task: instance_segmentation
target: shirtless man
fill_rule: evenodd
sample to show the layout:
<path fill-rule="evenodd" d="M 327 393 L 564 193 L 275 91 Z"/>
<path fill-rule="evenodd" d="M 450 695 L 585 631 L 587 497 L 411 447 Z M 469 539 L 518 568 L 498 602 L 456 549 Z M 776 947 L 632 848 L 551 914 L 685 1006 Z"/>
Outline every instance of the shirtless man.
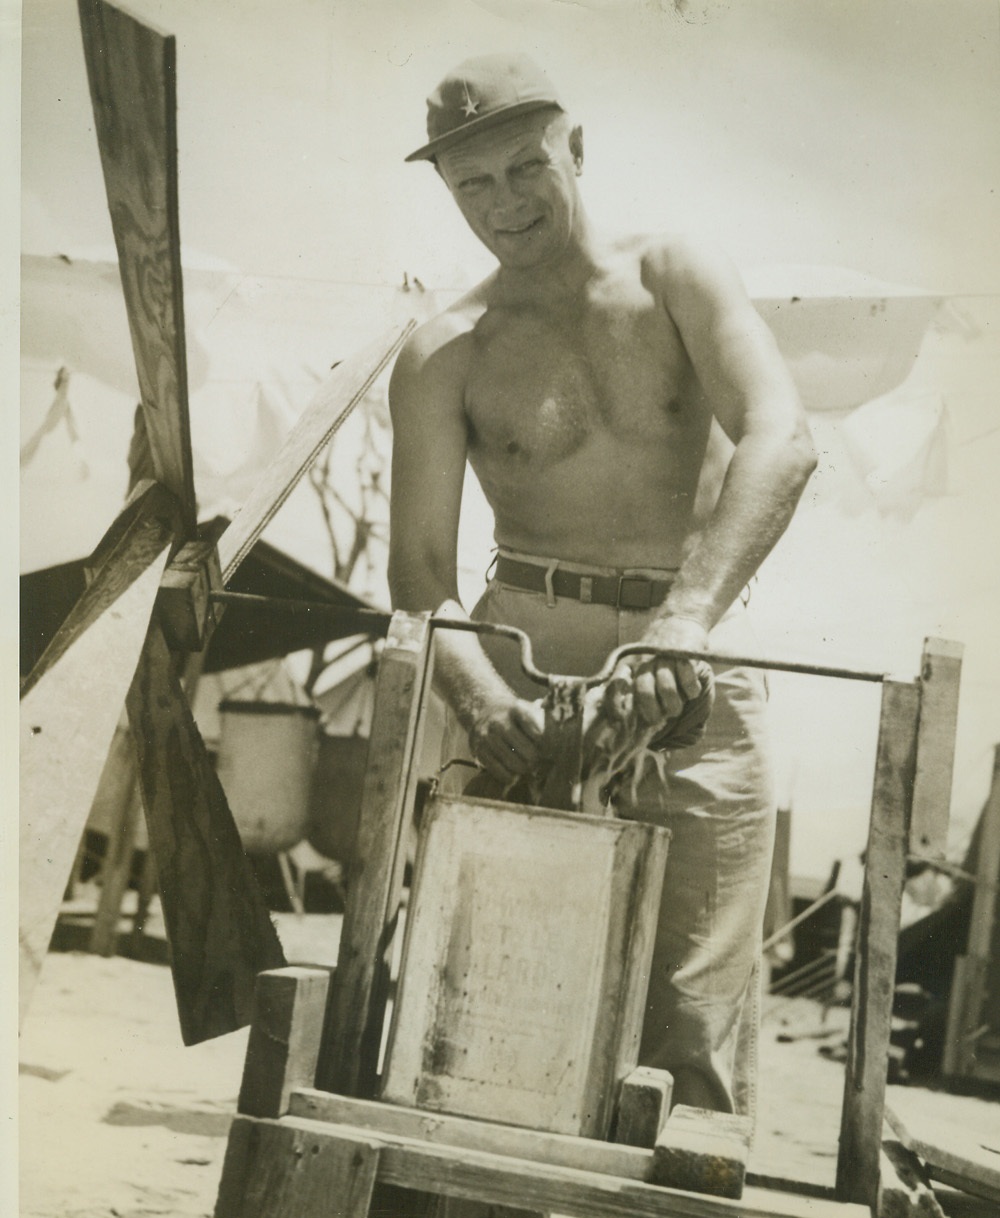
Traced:
<path fill-rule="evenodd" d="M 597 671 L 615 646 L 634 641 L 695 652 L 734 649 L 745 626 L 741 593 L 787 525 L 816 459 L 791 377 L 733 270 L 721 256 L 674 235 L 607 240 L 595 233 L 580 200 L 584 142 L 538 66 L 522 55 L 492 55 L 460 64 L 428 99 L 428 143 L 407 159 L 431 161 L 470 227 L 500 263 L 494 274 L 412 335 L 397 361 L 389 391 L 394 430 L 390 580 L 395 606 L 463 617 L 456 585 L 456 544 L 464 469 L 468 459 L 493 510 L 499 556 L 494 578 L 472 617 L 520 626 L 532 637 L 537 664 L 548 671 L 582 675 Z M 675 1073 L 675 1101 L 725 1110 L 752 1108 L 754 978 L 773 839 L 773 805 L 767 761 L 760 674 L 730 667 L 716 671 L 716 705 L 701 743 L 667 756 L 666 773 L 650 773 L 615 813 L 667 824 L 672 835 L 641 1059 Z M 499 781 L 508 782 L 538 766 L 543 721 L 536 688 L 525 682 L 511 647 L 461 632 L 441 631 L 435 672 L 473 758 Z M 698 663 L 646 661 L 622 669 L 644 721 L 668 726 L 702 687 Z"/>

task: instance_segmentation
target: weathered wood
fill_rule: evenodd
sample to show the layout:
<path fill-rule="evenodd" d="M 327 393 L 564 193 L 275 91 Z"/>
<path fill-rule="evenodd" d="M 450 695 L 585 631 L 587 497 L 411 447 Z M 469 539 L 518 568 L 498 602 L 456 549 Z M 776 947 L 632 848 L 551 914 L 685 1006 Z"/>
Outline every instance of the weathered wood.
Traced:
<path fill-rule="evenodd" d="M 118 613 L 120 598 L 172 542 L 179 524 L 178 506 L 174 497 L 159 484 L 146 482 L 140 485 L 112 523 L 87 562 L 90 574 L 86 588 L 50 641 L 20 688 L 22 702 L 42 677 L 58 664 L 63 655 L 114 606 Z"/>
<path fill-rule="evenodd" d="M 996 954 L 998 887 L 1000 879 L 1000 744 L 995 749 L 991 788 L 982 813 L 978 850 L 976 884 L 965 956 L 956 959 L 949 1004 L 949 1010 L 942 1069 L 946 1077 L 968 1077 L 983 1074 L 983 1064 L 977 1060 L 977 1040 L 984 1030 L 984 1004 L 987 994 L 990 971 L 997 969 Z"/>
<path fill-rule="evenodd" d="M 411 819 L 417 779 L 415 760 L 419 750 L 420 706 L 430 675 L 428 615 L 395 613 L 380 663 L 355 856 L 347 881 L 348 894 L 340 940 L 331 1026 L 325 1036 L 318 1074 L 319 1086 L 348 1095 L 371 1096 L 374 1091 L 388 990 L 387 954 L 397 922 L 405 863 L 405 833 Z"/>
<path fill-rule="evenodd" d="M 288 1110 L 291 1116 L 365 1129 L 375 1134 L 383 1133 L 469 1150 L 483 1151 L 529 1161 L 547 1163 L 636 1180 L 649 1180 L 653 1169 L 652 1150 L 469 1118 L 437 1113 L 376 1101 L 356 1099 L 310 1089 L 299 1089 L 292 1093 Z"/>
<path fill-rule="evenodd" d="M 938 638 L 927 638 L 924 645 L 921 667 L 921 698 L 916 767 L 913 795 L 909 846 L 911 854 L 932 859 L 944 858 L 948 830 L 963 647 L 960 643 Z"/>
<path fill-rule="evenodd" d="M 916 1156 L 898 1141 L 886 1140 L 882 1144 L 881 1161 L 881 1174 L 875 1218 L 944 1218 L 944 1213 Z"/>
<path fill-rule="evenodd" d="M 312 463 L 386 367 L 415 325 L 412 320 L 403 325 L 395 325 L 368 346 L 339 363 L 327 377 L 286 438 L 275 457 L 262 474 L 219 542 L 223 581 L 227 583 L 270 521 Z"/>
<path fill-rule="evenodd" d="M 238 1116 L 231 1127 L 214 1218 L 367 1218 L 379 1155 L 379 1148 L 362 1137 L 333 1138 L 316 1135 L 308 1128 Z"/>
<path fill-rule="evenodd" d="M 207 643 L 215 627 L 217 614 L 222 611 L 212 603 L 211 594 L 222 589 L 218 551 L 214 543 L 198 541 L 189 543 L 182 547 L 164 573 L 157 602 L 160 623 L 170 650 L 201 651 Z"/>
<path fill-rule="evenodd" d="M 157 881 L 155 863 L 151 850 L 147 848 L 142 859 L 136 908 L 128 941 L 127 955 L 140 958 L 145 925 L 151 902 L 157 888 Z"/>
<path fill-rule="evenodd" d="M 987 1139 L 986 1130 L 978 1138 L 952 1128 L 943 1122 L 923 1119 L 911 1129 L 892 1108 L 886 1108 L 886 1120 L 901 1144 L 925 1163 L 929 1174 L 965 1191 L 1000 1202 L 1000 1135 Z"/>
<path fill-rule="evenodd" d="M 425 808 L 382 1088 L 383 1097 L 393 1102 L 565 1133 L 604 1137 L 609 1132 L 619 1081 L 636 1066 L 643 1011 L 643 979 L 648 977 L 669 835 L 657 826 L 462 797 L 437 796 Z"/>
<path fill-rule="evenodd" d="M 253 1014 L 237 1109 L 247 1115 L 277 1117 L 287 1112 L 293 1088 L 313 1086 L 330 986 L 330 970 L 289 967 L 260 973 L 256 981 Z"/>
<path fill-rule="evenodd" d="M 149 487 L 128 510 L 128 526 L 116 532 L 116 541 L 96 571 L 95 577 L 50 643 L 23 687 L 20 708 L 20 1016 L 24 1015 L 45 954 L 130 680 L 135 672 L 160 578 L 167 560 L 173 508 L 171 498 L 160 488 Z"/>
<path fill-rule="evenodd" d="M 378 1182 L 494 1204 L 586 1218 L 871 1218 L 868 1207 L 748 1188 L 739 1202 L 719 1197 L 695 1194 L 590 1171 L 528 1161 L 482 1151 L 453 1147 L 345 1126 L 329 1126 L 321 1122 L 286 1116 L 278 1122 L 237 1118 L 254 1124 L 293 1128 L 319 1141 L 358 1143 L 379 1147 L 377 1174 Z M 230 1214 L 217 1211 L 216 1218 L 230 1218 Z"/>
<path fill-rule="evenodd" d="M 837 1197 L 874 1206 L 877 1200 L 882 1126 L 900 914 L 908 841 L 909 815 L 915 769 L 920 693 L 919 684 L 888 680 L 883 687 L 864 884 L 861 904 L 836 1182 Z"/>
<path fill-rule="evenodd" d="M 222 788 L 195 723 L 159 625 L 152 622 L 126 702 L 136 747 L 140 783 L 150 844 L 155 856 L 183 1042 L 190 1044 L 234 1030 L 250 1022 L 256 973 L 285 964 L 281 946 L 252 874 Z"/>
<path fill-rule="evenodd" d="M 640 1065 L 622 1081 L 615 1127 L 615 1141 L 628 1146 L 650 1148 L 654 1146 L 668 1117 L 673 1086 L 673 1077 L 669 1072 Z"/>
<path fill-rule="evenodd" d="M 79 0 L 78 4 L 90 92 L 110 214 L 114 233 L 147 433 L 156 476 L 180 501 L 185 536 L 193 536 L 196 524 L 189 420 L 177 190 L 176 77 L 175 37 L 161 33 L 102 0 Z"/>
<path fill-rule="evenodd" d="M 99 794 L 106 794 L 111 813 L 101 874 L 101 890 L 89 943 L 90 951 L 108 957 L 117 953 L 118 933 L 122 901 L 130 879 L 140 806 L 133 741 L 127 726 L 119 724 L 114 734 L 99 788 Z"/>
<path fill-rule="evenodd" d="M 747 1117 L 676 1105 L 655 1143 L 652 1182 L 674 1188 L 736 1199 L 742 1195 L 753 1122 Z"/>

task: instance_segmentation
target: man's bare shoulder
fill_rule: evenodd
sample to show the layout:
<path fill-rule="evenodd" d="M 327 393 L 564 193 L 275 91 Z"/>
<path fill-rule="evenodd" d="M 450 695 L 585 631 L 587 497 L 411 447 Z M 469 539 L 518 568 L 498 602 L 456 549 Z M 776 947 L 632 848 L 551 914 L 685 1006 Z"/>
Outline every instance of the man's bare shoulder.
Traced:
<path fill-rule="evenodd" d="M 418 326 L 403 346 L 393 370 L 389 388 L 390 407 L 394 415 L 409 408 L 411 403 L 424 403 L 416 409 L 460 407 L 472 354 L 472 333 L 486 306 L 486 292 L 489 281 L 485 281 Z"/>
<path fill-rule="evenodd" d="M 461 359 L 474 329 L 487 306 L 487 293 L 490 280 L 485 280 L 453 302 L 440 312 L 418 326 L 403 347 L 400 360 L 410 365 L 415 372 L 437 355 L 443 355 L 453 360 Z"/>
<path fill-rule="evenodd" d="M 743 296 L 743 288 L 740 275 L 734 264 L 721 248 L 710 241 L 690 234 L 668 233 L 632 237 L 622 243 L 623 251 L 638 259 L 642 281 L 648 288 L 667 302 L 693 297 L 724 299 Z"/>

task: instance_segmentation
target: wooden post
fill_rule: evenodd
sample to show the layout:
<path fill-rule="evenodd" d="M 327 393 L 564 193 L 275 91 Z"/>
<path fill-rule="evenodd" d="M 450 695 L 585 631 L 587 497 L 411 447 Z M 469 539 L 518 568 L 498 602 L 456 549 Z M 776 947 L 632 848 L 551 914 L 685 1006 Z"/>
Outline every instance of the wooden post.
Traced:
<path fill-rule="evenodd" d="M 328 1215 L 338 1218 L 367 1218 L 379 1156 L 379 1146 L 361 1137 L 342 1137 L 335 1139 L 303 1128 L 238 1116 L 231 1127 L 214 1218 L 317 1218 Z"/>
<path fill-rule="evenodd" d="M 141 958 L 142 944 L 145 924 L 152 898 L 156 891 L 157 883 L 155 860 L 151 849 L 147 846 L 142 863 L 136 909 L 130 934 L 127 954 L 133 958 Z"/>
<path fill-rule="evenodd" d="M 937 638 L 929 638 L 925 641 L 921 665 L 921 702 L 909 845 L 911 855 L 932 859 L 944 858 L 948 830 L 963 644 Z"/>
<path fill-rule="evenodd" d="M 238 1104 L 240 1113 L 261 1117 L 278 1117 L 287 1113 L 291 1092 L 298 1087 L 310 1087 L 314 1084 L 330 984 L 330 970 L 287 967 L 259 973 L 256 983 L 253 1014 Z"/>
<path fill-rule="evenodd" d="M 673 1086 L 673 1078 L 670 1072 L 640 1065 L 623 1080 L 620 1094 L 614 1140 L 619 1144 L 647 1148 L 653 1148 L 668 1117 Z"/>
<path fill-rule="evenodd" d="M 886 680 L 883 690 L 863 893 L 861 904 L 836 1182 L 837 1198 L 873 1206 L 877 1203 L 887 1066 L 902 892 L 905 874 L 910 812 L 916 761 L 920 692 L 919 684 Z"/>
<path fill-rule="evenodd" d="M 118 929 L 122 903 L 129 882 L 140 804 L 132 740 L 127 728 L 116 731 L 105 772 L 110 765 L 119 769 L 114 778 L 117 797 L 112 802 L 105 855 L 101 872 L 101 890 L 89 943 L 90 951 L 108 957 L 116 955 L 118 947 Z"/>
<path fill-rule="evenodd" d="M 976 1034 L 983 1026 L 983 1008 L 989 969 L 997 967 L 993 955 L 997 919 L 998 885 L 1000 878 L 1000 743 L 995 748 L 991 788 L 982 815 L 978 850 L 976 883 L 966 953 L 956 959 L 950 999 L 943 1068 L 946 1077 L 965 1077 L 976 1073 Z"/>
<path fill-rule="evenodd" d="M 341 935 L 335 986 L 333 1025 L 327 1032 L 318 1074 L 320 1087 L 346 1095 L 371 1096 L 374 1092 L 388 987 L 387 953 L 398 917 L 405 860 L 405 833 L 413 807 L 417 777 L 415 760 L 419 753 L 420 705 L 430 678 L 430 629 L 427 614 L 415 615 L 399 612 L 393 616 L 380 664 L 360 816 L 356 855 L 347 881 L 348 895 Z"/>

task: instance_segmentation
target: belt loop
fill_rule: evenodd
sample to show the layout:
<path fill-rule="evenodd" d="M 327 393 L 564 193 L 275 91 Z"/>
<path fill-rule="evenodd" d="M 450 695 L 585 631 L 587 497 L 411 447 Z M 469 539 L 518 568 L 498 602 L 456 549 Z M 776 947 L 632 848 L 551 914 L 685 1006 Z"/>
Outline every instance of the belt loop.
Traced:
<path fill-rule="evenodd" d="M 547 566 L 545 572 L 545 578 L 546 600 L 547 607 L 552 608 L 556 607 L 556 597 L 553 584 L 553 576 L 559 564 L 558 560 L 553 560 Z"/>
<path fill-rule="evenodd" d="M 499 558 L 499 548 L 493 547 L 492 556 L 484 575 L 485 580 L 488 584 L 493 577 L 494 572 Z"/>
<path fill-rule="evenodd" d="M 593 586 L 594 582 L 593 577 L 587 576 L 580 576 L 579 599 L 581 603 L 588 604 L 592 603 L 593 599 Z"/>

